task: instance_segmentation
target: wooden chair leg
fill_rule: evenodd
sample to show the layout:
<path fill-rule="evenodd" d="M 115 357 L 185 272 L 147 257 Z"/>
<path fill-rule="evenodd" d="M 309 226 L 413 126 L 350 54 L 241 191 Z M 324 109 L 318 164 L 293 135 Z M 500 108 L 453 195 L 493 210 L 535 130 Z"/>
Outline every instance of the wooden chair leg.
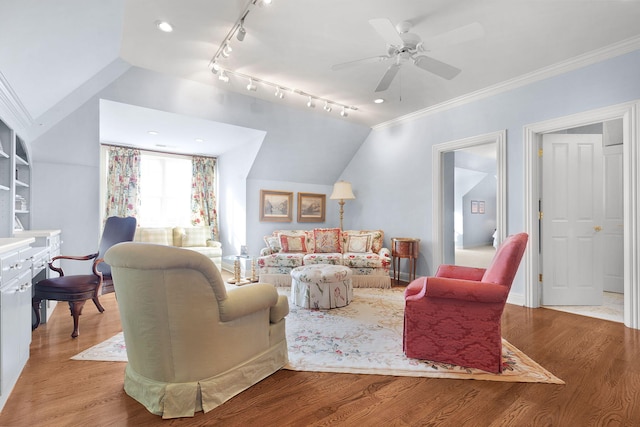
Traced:
<path fill-rule="evenodd" d="M 34 330 L 40 325 L 41 321 L 41 299 L 37 299 L 36 297 L 32 298 L 32 307 L 34 311 L 35 317 L 35 322 L 32 326 L 32 330 Z"/>
<path fill-rule="evenodd" d="M 104 312 L 105 310 L 103 306 L 101 304 L 97 295 L 92 298 L 92 300 L 100 313 Z"/>
<path fill-rule="evenodd" d="M 74 327 L 73 331 L 71 335 L 72 338 L 76 338 L 79 334 L 79 316 L 81 315 L 83 307 L 86 301 L 85 299 L 81 301 L 69 301 L 69 306 L 74 323 Z"/>

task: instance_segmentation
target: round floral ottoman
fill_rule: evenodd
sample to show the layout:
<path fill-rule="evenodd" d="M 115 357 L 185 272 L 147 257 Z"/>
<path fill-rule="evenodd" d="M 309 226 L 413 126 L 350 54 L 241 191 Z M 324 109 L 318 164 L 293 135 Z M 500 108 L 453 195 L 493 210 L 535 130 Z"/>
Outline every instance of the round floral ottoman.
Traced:
<path fill-rule="evenodd" d="M 291 272 L 292 279 L 291 292 L 291 298 L 293 303 L 298 306 L 306 308 L 321 309 L 327 309 L 343 307 L 349 304 L 353 298 L 353 289 L 351 277 L 352 272 L 348 267 L 337 265 L 314 264 L 314 265 L 303 266 L 294 268 Z"/>

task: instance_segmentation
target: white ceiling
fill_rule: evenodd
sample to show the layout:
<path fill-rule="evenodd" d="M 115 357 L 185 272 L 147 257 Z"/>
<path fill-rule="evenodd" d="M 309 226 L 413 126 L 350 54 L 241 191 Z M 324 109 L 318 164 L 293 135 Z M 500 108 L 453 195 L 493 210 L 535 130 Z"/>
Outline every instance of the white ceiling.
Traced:
<path fill-rule="evenodd" d="M 268 7 L 251 7 L 245 22 L 247 34 L 243 42 L 232 39 L 233 53 L 222 65 L 230 70 L 356 107 L 344 120 L 372 126 L 468 96 L 546 69 L 566 69 L 567 64 L 581 64 L 640 47 L 640 1 L 636 0 L 348 0 L 274 0 Z M 307 98 L 290 93 L 283 99 L 274 98 L 273 88 L 259 84 L 256 92 L 246 92 L 247 80 L 231 77 L 230 83 L 223 83 L 209 71 L 208 64 L 242 12 L 251 2 L 247 0 L 192 0 L 170 1 L 146 0 L 58 0 L 52 3 L 33 0 L 3 0 L 0 15 L 0 93 L 13 104 L 13 108 L 37 126 L 38 118 L 119 57 L 132 65 L 216 86 L 303 109 Z M 338 71 L 331 71 L 331 65 L 387 53 L 385 41 L 368 22 L 371 18 L 387 18 L 394 23 L 406 20 L 413 24 L 412 30 L 427 44 L 438 35 L 471 23 L 480 23 L 484 36 L 468 42 L 441 47 L 426 54 L 463 70 L 454 80 L 445 80 L 406 62 L 387 91 L 377 95 L 373 92 L 388 66 L 388 61 L 360 65 Z M 157 31 L 156 20 L 169 20 L 176 30 L 169 34 Z M 324 112 L 320 103 L 314 110 L 315 114 L 339 114 L 337 107 L 330 113 Z M 387 101 L 379 106 L 371 100 L 380 95 Z"/>
<path fill-rule="evenodd" d="M 243 43 L 231 38 L 233 50 L 229 58 L 220 62 L 225 68 L 359 108 L 349 119 L 372 126 L 462 96 L 640 35 L 640 1 L 560 0 L 493 0 L 471 1 L 447 0 L 274 0 L 270 6 L 252 7 L 244 23 L 247 33 Z M 226 84 L 219 81 L 206 67 L 238 18 L 247 1 L 209 0 L 185 0 L 178 2 L 159 2 L 155 0 L 126 1 L 121 56 L 131 64 L 247 93 L 247 79 L 233 79 Z M 387 18 L 395 24 L 406 19 L 414 25 L 411 31 L 422 37 L 425 44 L 438 35 L 471 23 L 480 23 L 485 35 L 470 42 L 441 47 L 427 54 L 462 69 L 462 73 L 449 81 L 422 70 L 410 63 L 404 65 L 388 90 L 377 95 L 373 91 L 389 65 L 389 61 L 362 65 L 338 71 L 331 71 L 331 65 L 387 53 L 387 45 L 368 22 L 371 18 Z M 258 90 L 251 95 L 275 102 L 288 102 L 303 106 L 308 99 L 293 94 L 280 101 L 274 97 L 273 89 L 258 85 Z M 168 34 L 158 31 L 153 24 L 158 18 L 175 24 L 175 32 Z M 382 106 L 371 103 L 379 95 L 387 100 Z M 319 114 L 326 114 L 319 104 L 316 108 Z"/>
<path fill-rule="evenodd" d="M 100 139 L 102 143 L 112 143 L 118 145 L 132 146 L 143 149 L 181 154 L 223 155 L 227 151 L 241 148 L 244 144 L 260 141 L 264 138 L 265 132 L 218 122 L 196 118 L 105 100 L 100 100 Z"/>

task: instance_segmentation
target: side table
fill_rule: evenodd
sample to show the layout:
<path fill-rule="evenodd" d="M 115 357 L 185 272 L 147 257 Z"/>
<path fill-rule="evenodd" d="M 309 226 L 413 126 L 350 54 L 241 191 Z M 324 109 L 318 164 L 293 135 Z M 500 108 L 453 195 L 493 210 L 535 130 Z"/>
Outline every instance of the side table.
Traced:
<path fill-rule="evenodd" d="M 412 238 L 391 238 L 392 257 L 394 278 L 395 281 L 399 281 L 400 277 L 400 262 L 402 258 L 407 258 L 409 261 L 409 282 L 415 279 L 416 275 L 417 260 L 419 253 L 419 245 L 420 239 Z M 397 269 L 396 266 L 396 261 L 397 263 Z"/>
<path fill-rule="evenodd" d="M 233 260 L 234 268 L 234 277 L 226 282 L 232 284 L 241 285 L 251 283 L 258 282 L 258 278 L 256 273 L 255 258 L 245 255 L 239 255 L 233 256 L 226 256 L 225 259 L 229 260 Z M 250 264 L 250 272 L 248 271 L 247 264 Z"/>

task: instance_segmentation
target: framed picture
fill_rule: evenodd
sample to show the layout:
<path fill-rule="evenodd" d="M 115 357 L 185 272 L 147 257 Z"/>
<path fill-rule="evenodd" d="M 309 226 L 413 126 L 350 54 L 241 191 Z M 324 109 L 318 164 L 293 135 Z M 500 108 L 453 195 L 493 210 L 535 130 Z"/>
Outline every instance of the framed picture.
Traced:
<path fill-rule="evenodd" d="M 298 201 L 297 222 L 325 222 L 326 199 L 326 194 L 302 193 L 298 193 Z"/>
<path fill-rule="evenodd" d="M 471 200 L 471 213 L 473 214 L 477 214 L 478 212 L 478 201 Z"/>
<path fill-rule="evenodd" d="M 479 201 L 478 204 L 478 213 L 480 214 L 484 214 L 485 212 L 485 202 L 483 201 Z"/>
<path fill-rule="evenodd" d="M 293 192 L 276 191 L 266 190 L 260 190 L 260 221 L 281 222 L 292 222 L 292 214 Z"/>

